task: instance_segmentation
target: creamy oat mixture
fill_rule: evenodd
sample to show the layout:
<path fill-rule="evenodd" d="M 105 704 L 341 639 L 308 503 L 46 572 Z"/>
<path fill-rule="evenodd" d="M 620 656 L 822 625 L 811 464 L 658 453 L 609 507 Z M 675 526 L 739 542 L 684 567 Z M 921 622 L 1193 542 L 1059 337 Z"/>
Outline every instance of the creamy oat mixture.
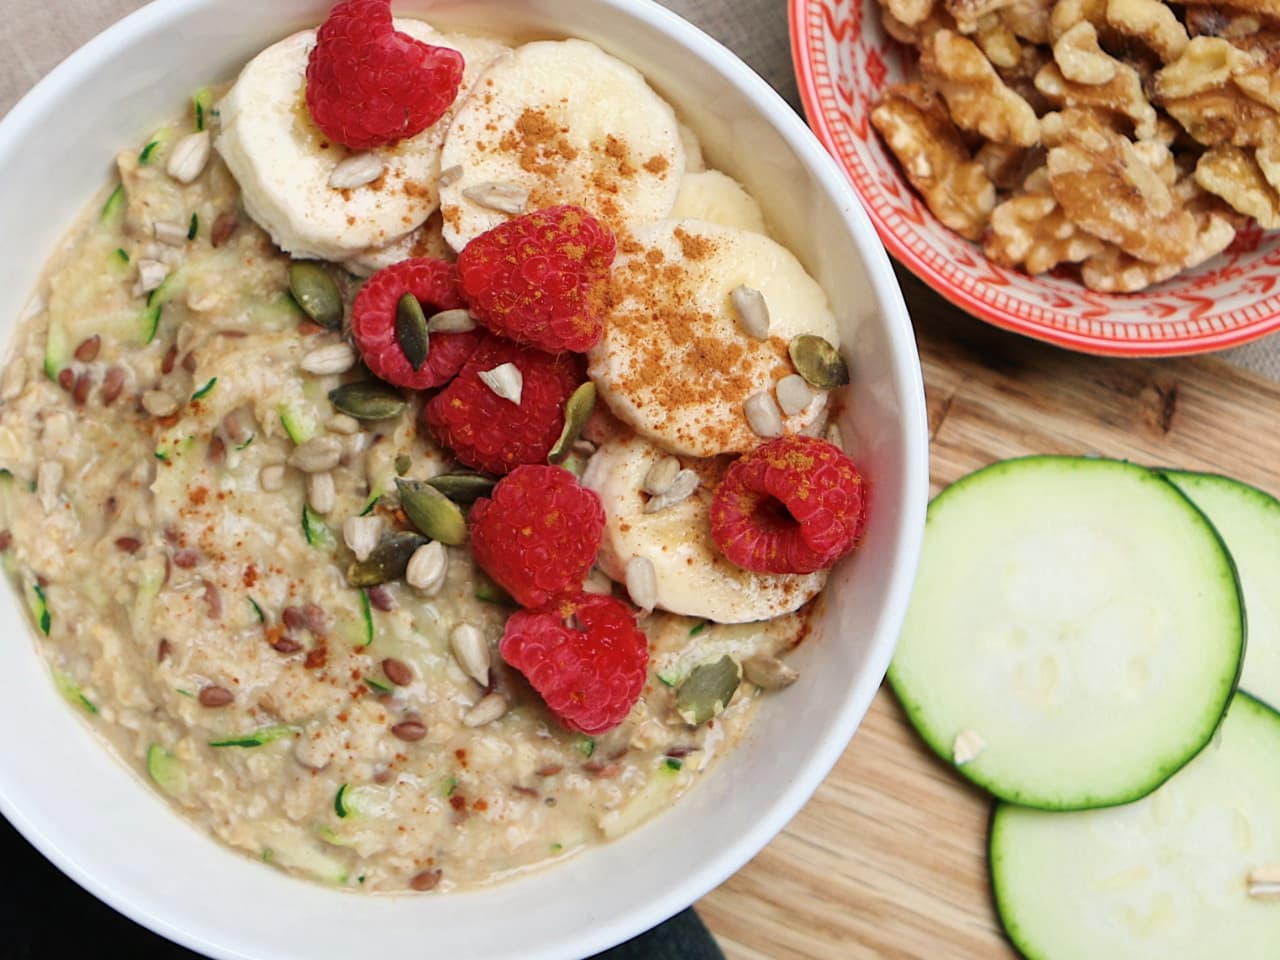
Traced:
<path fill-rule="evenodd" d="M 50 264 L 0 383 L 0 525 L 4 564 L 31 611 L 39 646 L 61 691 L 114 748 L 204 830 L 247 854 L 326 883 L 369 891 L 446 890 L 488 882 L 619 835 L 673 802 L 743 732 L 761 686 L 784 686 L 789 672 L 773 658 L 800 641 L 804 612 L 734 626 L 660 611 L 640 619 L 651 646 L 650 679 L 627 722 L 596 739 L 566 731 L 496 651 L 510 602 L 472 563 L 467 545 L 440 549 L 429 570 L 392 571 L 385 582 L 353 587 L 350 567 L 384 534 L 411 529 L 398 498 L 396 477 L 424 480 L 459 468 L 416 427 L 421 398 L 404 392 L 359 420 L 335 409 L 330 390 L 367 379 L 343 332 L 311 323 L 290 295 L 290 259 L 246 211 L 240 187 L 217 152 L 202 152 L 197 126 L 218 135 L 220 98 L 201 91 L 194 109 L 118 159 L 120 187 L 98 202 Z M 693 670 L 727 655 L 739 663 L 760 654 L 724 713 L 695 727 L 677 712 L 677 692 Z M 398 256 L 445 251 L 439 217 L 342 265 L 324 265 L 348 307 L 365 273 Z M 822 585 L 812 575 L 793 584 L 753 580 L 775 609 L 792 608 Z M 691 541 L 678 511 L 649 517 L 652 535 Z M 625 449 L 632 431 L 614 423 L 587 434 Z M 597 570 L 587 589 L 627 593 Z M 684 130 L 688 176 L 703 174 Z M 724 592 L 723 580 L 697 581 L 695 588 Z"/>

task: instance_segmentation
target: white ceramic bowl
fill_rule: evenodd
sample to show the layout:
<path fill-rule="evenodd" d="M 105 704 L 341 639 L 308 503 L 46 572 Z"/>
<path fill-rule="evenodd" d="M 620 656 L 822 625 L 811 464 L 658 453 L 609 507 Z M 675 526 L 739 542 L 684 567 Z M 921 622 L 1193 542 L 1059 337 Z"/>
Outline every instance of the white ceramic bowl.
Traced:
<path fill-rule="evenodd" d="M 216 958 L 343 960 L 362 955 L 577 959 L 629 938 L 690 904 L 742 866 L 797 812 L 843 751 L 878 687 L 894 646 L 916 566 L 927 494 L 927 431 L 921 375 L 909 321 L 886 255 L 842 173 L 787 105 L 731 53 L 668 11 L 642 0 L 397 0 L 398 15 L 422 14 L 441 25 L 498 25 L 505 33 L 585 36 L 637 66 L 702 135 L 710 161 L 740 178 L 763 203 L 778 234 L 822 282 L 844 324 L 856 381 L 841 426 L 870 482 L 872 517 L 864 547 L 835 576 L 815 632 L 793 656 L 802 677 L 795 687 L 762 703 L 752 735 L 670 811 L 622 839 L 550 869 L 480 891 L 445 896 L 363 897 L 299 881 L 224 849 L 189 825 L 106 750 L 87 724 L 57 697 L 11 590 L 0 591 L 0 622 L 9 640 L 0 682 L 0 728 L 11 732 L 0 755 L 0 810 L 42 852 L 90 892 L 156 932 Z M 327 0 L 158 0 L 103 34 L 56 69 L 0 125 L 0 236 L 0 315 L 7 331 L 20 311 L 48 254 L 110 173 L 112 156 L 181 108 L 190 92 L 213 80 L 231 79 L 246 60 L 274 39 L 324 18 Z"/>

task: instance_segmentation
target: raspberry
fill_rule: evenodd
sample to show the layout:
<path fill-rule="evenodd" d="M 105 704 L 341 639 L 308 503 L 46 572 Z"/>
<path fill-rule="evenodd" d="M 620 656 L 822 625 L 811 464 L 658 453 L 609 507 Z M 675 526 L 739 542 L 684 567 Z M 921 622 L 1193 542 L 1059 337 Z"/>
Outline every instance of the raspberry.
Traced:
<path fill-rule="evenodd" d="M 850 458 L 827 441 L 805 436 L 787 436 L 768 442 L 744 455 L 729 467 L 714 496 L 710 512 L 711 536 L 729 561 L 745 569 L 765 573 L 808 573 L 828 568 L 853 549 L 865 523 L 864 492 L 861 476 Z"/>
<path fill-rule="evenodd" d="M 600 734 L 623 722 L 643 691 L 649 658 L 647 637 L 639 630 L 629 606 L 609 596 L 581 594 L 545 611 L 520 611 L 509 617 L 499 649 L 505 661 L 524 675 L 559 720 L 570 729 L 588 735 Z M 565 624 L 572 616 L 582 623 L 583 630 Z"/>
<path fill-rule="evenodd" d="M 518 342 L 551 352 L 585 352 L 597 343 L 603 333 L 602 308 L 608 271 L 617 250 L 613 233 L 578 206 L 564 205 L 540 210 L 508 221 L 469 242 L 460 255 L 457 264 L 464 295 L 475 318 L 488 329 Z"/>
<path fill-rule="evenodd" d="M 505 474 L 522 464 L 543 463 L 563 430 L 565 402 L 586 377 L 582 358 L 569 354 L 551 355 L 487 334 L 454 380 L 423 407 L 422 420 L 438 441 L 451 450 L 457 460 L 475 469 L 499 475 Z M 519 406 L 497 395 L 478 375 L 507 363 L 515 364 L 524 379 Z"/>
<path fill-rule="evenodd" d="M 457 50 L 427 44 L 394 29 L 389 0 L 347 0 L 336 5 L 320 28 L 307 67 L 306 102 L 316 124 L 328 139 L 354 150 L 367 150 L 411 137 L 435 123 L 456 99 L 463 74 L 464 58 Z"/>
<path fill-rule="evenodd" d="M 479 499 L 470 511 L 471 541 L 474 557 L 483 570 L 525 607 L 542 607 L 565 594 L 578 593 L 599 549 L 605 523 L 604 509 L 596 492 L 580 486 L 574 474 L 557 466 L 520 465 L 497 484 L 490 499 Z"/>
<path fill-rule="evenodd" d="M 401 387 L 423 389 L 439 386 L 454 377 L 478 345 L 481 335 L 474 332 L 430 335 L 427 359 L 416 372 L 400 346 L 396 331 L 397 306 L 404 293 L 411 293 L 419 300 L 427 317 L 439 311 L 463 307 L 453 266 L 442 260 L 419 258 L 404 261 L 376 272 L 362 287 L 353 304 L 351 326 L 353 337 L 364 362 L 375 376 Z"/>

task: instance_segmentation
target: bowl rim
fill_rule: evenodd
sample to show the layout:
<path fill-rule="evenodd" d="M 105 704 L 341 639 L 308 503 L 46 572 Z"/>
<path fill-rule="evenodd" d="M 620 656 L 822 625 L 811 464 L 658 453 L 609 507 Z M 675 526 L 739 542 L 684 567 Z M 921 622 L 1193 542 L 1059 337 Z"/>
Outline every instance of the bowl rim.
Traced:
<path fill-rule="evenodd" d="M 843 754 L 879 688 L 905 614 L 921 546 L 928 495 L 928 424 L 921 368 L 908 312 L 887 256 L 839 166 L 781 96 L 725 46 L 654 0 L 596 0 L 600 5 L 643 20 L 675 38 L 738 90 L 784 139 L 824 196 L 839 200 L 840 216 L 854 237 L 881 314 L 894 378 L 900 383 L 903 480 L 902 509 L 895 528 L 887 532 L 898 548 L 879 616 L 870 631 L 866 670 L 851 680 L 838 712 L 831 717 L 830 733 L 810 755 L 800 771 L 740 839 L 698 869 L 676 880 L 664 893 L 616 917 L 605 917 L 592 929 L 566 932 L 562 940 L 531 956 L 580 956 L 607 948 L 656 925 L 714 889 L 756 855 L 800 810 Z M 226 926 L 213 918 L 194 927 L 166 907 L 162 883 L 142 896 L 114 888 L 109 873 L 91 871 L 76 856 L 85 845 L 37 810 L 18 809 L 0 781 L 0 812 L 36 849 L 76 883 L 121 914 L 175 942 L 208 955 L 239 959 L 261 956 L 252 950 L 252 935 L 218 936 Z M 84 84 L 100 64 L 136 44 L 140 35 L 151 33 L 216 0 L 153 0 L 96 35 L 43 77 L 0 121 L 0 157 L 12 150 L 64 90 Z M 430 2 L 420 1 L 409 15 L 429 15 Z"/>
<path fill-rule="evenodd" d="M 1223 330 L 1154 339 L 1104 335 L 1071 330 L 1002 312 L 986 301 L 976 297 L 954 283 L 908 245 L 863 196 L 852 173 L 840 157 L 839 141 L 834 131 L 832 118 L 824 108 L 818 85 L 814 44 L 807 42 L 812 33 L 807 27 L 809 9 L 821 6 L 825 0 L 788 0 L 788 20 L 791 56 L 801 103 L 812 130 L 848 177 L 855 194 L 890 254 L 947 301 L 969 314 L 1003 329 L 1076 351 L 1095 355 L 1133 358 L 1189 355 L 1223 350 L 1252 342 L 1280 329 L 1280 312 Z M 1104 298 L 1127 296 L 1123 294 L 1096 294 Z M 985 254 L 976 248 L 976 255 L 986 260 Z"/>

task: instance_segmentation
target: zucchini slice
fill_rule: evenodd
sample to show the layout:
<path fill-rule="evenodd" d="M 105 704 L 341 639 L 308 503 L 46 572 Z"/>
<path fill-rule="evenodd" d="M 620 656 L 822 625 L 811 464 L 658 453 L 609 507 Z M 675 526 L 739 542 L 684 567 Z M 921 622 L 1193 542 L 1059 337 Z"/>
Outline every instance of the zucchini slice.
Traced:
<path fill-rule="evenodd" d="M 1250 877 L 1280 869 L 1280 715 L 1246 694 L 1236 694 L 1224 721 L 1221 736 L 1157 791 L 1136 803 L 1111 809 L 1055 814 L 1002 804 L 995 811 L 990 834 L 990 862 L 997 909 L 1011 941 L 1031 960 L 1221 958 L 1271 960 L 1280 941 L 1280 902 L 1250 894 Z"/>
<path fill-rule="evenodd" d="M 1048 810 L 1086 809 L 1130 802 L 1151 792 L 1188 762 L 1210 740 L 1236 687 L 1244 649 L 1244 610 L 1234 564 L 1212 524 L 1176 487 L 1157 472 L 1130 463 L 1090 458 L 1040 456 L 1004 461 L 970 475 L 938 495 L 929 508 L 923 553 L 911 604 L 888 678 L 913 724 L 931 748 L 968 778 L 1003 800 Z"/>
<path fill-rule="evenodd" d="M 1242 690 L 1280 710 L 1280 500 L 1258 489 L 1230 478 L 1208 474 L 1173 471 L 1163 471 L 1208 517 L 1224 540 L 1236 563 L 1245 599 L 1248 624 L 1248 643 L 1240 684 Z"/>
<path fill-rule="evenodd" d="M 146 765 L 149 776 L 163 792 L 170 796 L 178 796 L 185 792 L 187 787 L 187 777 L 185 768 L 182 763 L 176 756 L 154 742 L 149 747 L 146 759 Z"/>

